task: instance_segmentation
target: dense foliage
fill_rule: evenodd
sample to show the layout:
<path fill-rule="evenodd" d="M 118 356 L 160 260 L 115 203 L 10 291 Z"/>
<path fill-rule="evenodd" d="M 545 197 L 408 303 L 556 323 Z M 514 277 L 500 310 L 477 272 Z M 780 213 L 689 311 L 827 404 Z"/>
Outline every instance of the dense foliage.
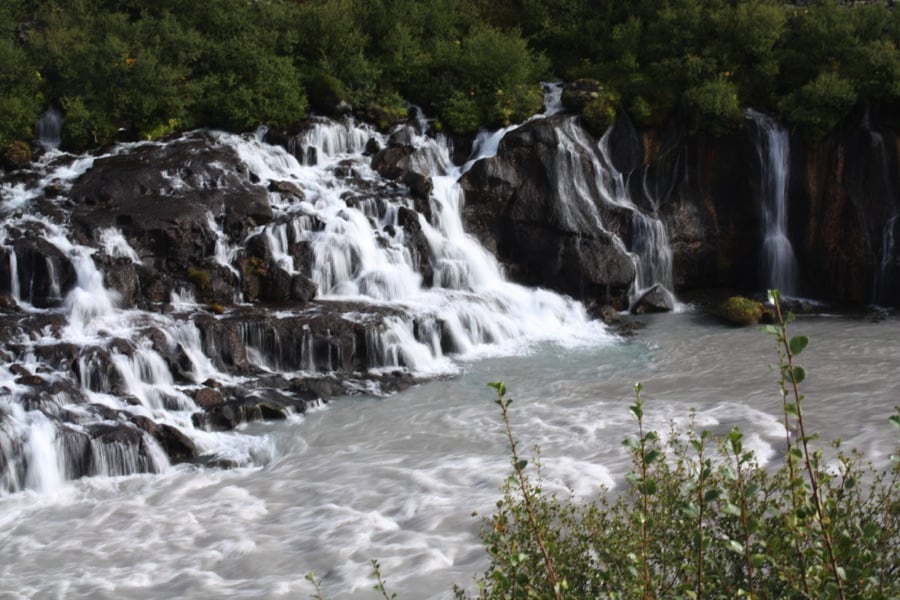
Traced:
<path fill-rule="evenodd" d="M 883 2 L 839 4 L 836 0 L 787 4 L 774 0 L 375 0 L 202 0 L 197 2 L 118 0 L 5 0 L 0 5 L 0 147 L 29 137 L 40 112 L 52 104 L 65 112 L 64 143 L 71 148 L 87 147 L 120 138 L 156 137 L 174 130 L 203 125 L 243 130 L 262 124 L 282 126 L 299 121 L 310 108 L 327 113 L 342 101 L 368 116 L 403 112 L 401 97 L 421 105 L 456 133 L 521 120 L 540 107 L 539 81 L 543 78 L 597 78 L 639 124 L 652 127 L 680 114 L 695 129 L 721 134 L 740 123 L 741 107 L 748 104 L 776 113 L 817 140 L 859 106 L 872 101 L 894 123 L 900 122 L 900 15 Z"/>
<path fill-rule="evenodd" d="M 505 485 L 505 493 L 481 534 L 492 564 L 478 581 L 478 599 L 537 598 L 856 598 L 889 599 L 900 595 L 900 455 L 891 456 L 891 464 L 881 470 L 870 465 L 856 452 L 844 452 L 837 443 L 829 458 L 805 423 L 806 404 L 799 388 L 806 375 L 796 359 L 810 341 L 804 336 L 789 337 L 775 291 L 776 325 L 765 326 L 776 342 L 784 414 L 785 450 L 782 462 L 763 468 L 737 428 L 720 437 L 693 428 L 659 433 L 646 429 L 641 385 L 635 385 L 636 400 L 629 410 L 636 420 L 635 434 L 625 440 L 633 462 L 625 491 L 617 497 L 608 494 L 584 503 L 548 494 L 519 452 L 507 416 L 511 402 L 502 383 L 494 383 L 510 444 L 513 473 Z M 900 428 L 900 414 L 889 419 Z M 458 599 L 468 597 L 462 589 L 457 591 Z"/>

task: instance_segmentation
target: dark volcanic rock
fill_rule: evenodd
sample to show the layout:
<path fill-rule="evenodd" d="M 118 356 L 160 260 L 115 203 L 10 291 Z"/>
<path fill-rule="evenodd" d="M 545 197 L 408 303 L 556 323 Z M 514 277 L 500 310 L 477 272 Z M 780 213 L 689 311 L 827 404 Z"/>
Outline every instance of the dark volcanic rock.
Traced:
<path fill-rule="evenodd" d="M 509 267 L 510 276 L 522 283 L 550 287 L 582 298 L 594 299 L 620 307 L 627 307 L 627 295 L 635 275 L 634 263 L 615 238 L 614 234 L 627 239 L 631 232 L 631 212 L 601 205 L 599 197 L 570 198 L 571 179 L 558 162 L 558 149 L 562 143 L 559 127 L 575 127 L 571 117 L 556 117 L 530 122 L 505 136 L 495 157 L 477 162 L 461 179 L 466 195 L 464 216 L 467 227 Z M 570 159 L 579 164 L 575 168 L 592 169 L 590 156 L 577 154 Z M 593 210 L 601 214 L 608 231 L 599 230 Z M 581 148 L 582 153 L 593 152 L 587 148 Z"/>
<path fill-rule="evenodd" d="M 243 423 L 260 420 L 282 420 L 292 413 L 304 413 L 306 409 L 306 401 L 301 398 L 295 398 L 277 390 L 264 388 L 256 390 L 252 394 L 209 407 L 204 413 L 195 413 L 192 418 L 196 426 L 214 430 L 231 430 Z"/>
<path fill-rule="evenodd" d="M 631 311 L 636 314 L 642 314 L 656 312 L 664 312 L 671 311 L 674 307 L 674 300 L 672 294 L 661 285 L 657 284 L 647 290 L 646 289 L 633 304 Z"/>
<path fill-rule="evenodd" d="M 220 219 L 227 235 L 242 239 L 251 228 L 268 223 L 273 218 L 266 189 L 251 182 L 253 174 L 249 173 L 233 149 L 218 144 L 210 136 L 196 135 L 162 145 L 150 144 L 140 146 L 130 152 L 98 159 L 90 170 L 77 180 L 70 194 L 76 205 L 72 213 L 73 224 L 90 237 L 107 227 L 118 227 L 145 263 L 170 274 L 198 265 L 214 253 L 215 237 L 209 226 L 210 214 Z"/>
<path fill-rule="evenodd" d="M 16 277 L 18 281 L 20 296 L 22 300 L 40 308 L 48 308 L 58 306 L 67 293 L 74 287 L 77 281 L 77 275 L 74 267 L 68 257 L 55 246 L 41 237 L 20 237 L 13 242 L 12 247 L 16 260 Z M 0 254 L 0 294 L 8 294 L 12 292 L 11 286 L 10 257 L 4 249 Z"/>
<path fill-rule="evenodd" d="M 424 286 L 429 287 L 433 285 L 434 272 L 431 249 L 423 230 L 416 211 L 402 206 L 398 212 L 398 224 L 404 228 L 406 244 L 410 251 L 415 268 L 422 276 Z"/>

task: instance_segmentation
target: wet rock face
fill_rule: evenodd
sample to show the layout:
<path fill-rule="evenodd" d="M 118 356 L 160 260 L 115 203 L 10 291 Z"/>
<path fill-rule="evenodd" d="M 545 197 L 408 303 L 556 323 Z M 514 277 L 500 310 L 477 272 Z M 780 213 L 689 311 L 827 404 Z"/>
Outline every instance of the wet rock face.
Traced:
<path fill-rule="evenodd" d="M 722 287 L 753 289 L 760 285 L 760 257 L 763 235 L 762 207 L 755 198 L 754 189 L 759 176 L 754 172 L 755 151 L 746 132 L 739 132 L 723 138 L 691 137 L 674 130 L 640 134 L 632 128 L 618 127 L 614 130 L 622 163 L 632 162 L 632 169 L 628 175 L 628 183 L 633 192 L 648 188 L 658 203 L 658 213 L 666 226 L 673 255 L 674 286 L 679 290 Z M 633 163 L 635 145 L 643 151 L 645 162 Z"/>
<path fill-rule="evenodd" d="M 59 306 L 66 294 L 73 288 L 77 281 L 77 275 L 71 260 L 55 246 L 41 237 L 22 237 L 14 241 L 10 249 L 0 249 L 0 294 L 11 294 L 13 290 L 13 277 L 17 283 L 20 299 L 39 308 L 50 308 Z M 17 266 L 14 273 L 11 268 L 12 258 Z"/>
<path fill-rule="evenodd" d="M 75 203 L 72 215 L 73 224 L 90 238 L 107 228 L 118 227 L 145 264 L 172 273 L 200 264 L 214 252 L 215 237 L 209 226 L 210 216 L 220 221 L 229 235 L 241 239 L 251 228 L 269 223 L 274 218 L 265 187 L 252 183 L 252 177 L 233 149 L 217 144 L 211 138 L 199 134 L 163 145 L 147 144 L 127 153 L 101 158 L 73 186 L 70 196 Z"/>
<path fill-rule="evenodd" d="M 817 148 L 808 150 L 798 139 L 791 157 L 791 170 L 789 227 L 795 251 L 811 295 L 850 305 L 874 303 L 886 306 L 900 306 L 900 243 L 900 218 L 900 138 L 894 130 L 880 125 L 874 115 L 861 118 L 861 125 L 833 135 Z"/>
<path fill-rule="evenodd" d="M 602 214 L 607 231 L 600 230 L 585 219 L 573 218 L 567 213 L 571 199 L 560 194 L 571 184 L 557 159 L 560 142 L 557 126 L 570 117 L 556 117 L 528 123 L 504 137 L 495 157 L 477 162 L 463 177 L 462 183 L 466 196 L 464 215 L 468 230 L 472 232 L 508 266 L 511 277 L 524 284 L 545 286 L 586 299 L 592 299 L 622 307 L 627 306 L 627 295 L 635 276 L 634 264 L 613 234 L 628 238 L 631 229 L 630 213 L 602 203 L 598 197 L 585 198 Z M 590 169 L 590 159 L 586 156 L 578 163 Z"/>

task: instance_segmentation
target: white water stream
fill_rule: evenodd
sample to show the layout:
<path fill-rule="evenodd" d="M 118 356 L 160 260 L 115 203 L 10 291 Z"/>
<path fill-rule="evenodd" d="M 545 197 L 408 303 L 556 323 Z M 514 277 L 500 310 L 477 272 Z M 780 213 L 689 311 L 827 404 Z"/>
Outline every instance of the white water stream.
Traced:
<path fill-rule="evenodd" d="M 370 559 L 379 559 L 390 590 L 405 598 L 451 598 L 450 584 L 471 585 L 471 577 L 486 566 L 477 537 L 479 522 L 471 513 L 489 514 L 509 467 L 499 415 L 486 381 L 506 380 L 513 398 L 513 425 L 524 449 L 540 444 L 549 488 L 570 488 L 580 497 L 592 497 L 600 484 L 619 485 L 627 460 L 620 442 L 635 426 L 626 413 L 633 381 L 644 381 L 650 423 L 664 429 L 671 418 L 683 421 L 693 406 L 700 425 L 722 433 L 741 425 L 751 445 L 767 458 L 777 452 L 782 440 L 777 390 L 768 363 L 774 361 L 771 338 L 753 329 L 729 329 L 692 312 L 648 318 L 649 326 L 637 340 L 575 350 L 543 345 L 527 355 L 465 363 L 461 377 L 418 386 L 391 398 L 343 399 L 288 423 L 249 425 L 244 435 L 271 439 L 276 455 L 266 466 L 225 471 L 180 467 L 158 475 L 85 479 L 64 484 L 52 493 L 25 492 L 0 499 L 0 573 L 6 598 L 303 598 L 312 591 L 303 574 L 315 569 L 329 598 L 373 598 Z M 888 421 L 900 389 L 900 320 L 876 323 L 834 317 L 800 319 L 793 332 L 808 334 L 813 341 L 802 358 L 811 375 L 805 387 L 810 424 L 827 439 L 838 435 L 883 465 L 896 440 Z"/>
<path fill-rule="evenodd" d="M 745 114 L 756 126 L 756 148 L 760 171 L 759 192 L 761 196 L 758 200 L 763 209 L 764 224 L 763 241 L 763 275 L 766 288 L 777 288 L 787 296 L 799 294 L 798 275 L 799 269 L 792 244 L 788 236 L 788 214 L 787 205 L 790 170 L 790 143 L 788 129 L 773 118 L 749 108 Z"/>
<path fill-rule="evenodd" d="M 6 340 L 17 365 L 51 383 L 73 377 L 41 363 L 40 352 L 61 343 L 79 347 L 76 387 L 90 402 L 78 405 L 64 392 L 43 395 L 34 404 L 13 365 L 0 365 L 0 572 L 3 598 L 249 598 L 304 597 L 311 591 L 303 575 L 314 569 L 332 598 L 364 597 L 371 588 L 369 559 L 380 559 L 390 589 L 407 598 L 448 598 L 451 581 L 464 585 L 485 566 L 471 511 L 490 512 L 508 468 L 501 425 L 486 382 L 505 379 L 516 399 L 513 420 L 524 447 L 542 446 L 549 487 L 589 497 L 602 485 L 617 486 L 627 465 L 620 443 L 630 426 L 626 410 L 632 381 L 644 379 L 658 427 L 696 407 L 700 425 L 726 430 L 739 423 L 764 458 L 773 455 L 781 435 L 767 339 L 752 331 L 721 328 L 689 313 L 656 318 L 637 341 L 624 342 L 587 317 L 581 304 L 548 291 L 523 288 L 506 281 L 496 260 L 462 229 L 459 178 L 464 169 L 450 163 L 447 143 L 410 132 L 415 167 L 431 175 L 434 188 L 427 201 L 432 218 L 414 211 L 415 227 L 407 220 L 416 202 L 399 186 L 390 187 L 373 172 L 361 152 L 371 137 L 385 145 L 386 137 L 351 123 L 323 123 L 295 141 L 304 160 L 251 136 L 215 134 L 215 143 L 233 148 L 262 185 L 287 182 L 300 192 L 294 200 L 270 193 L 276 220 L 258 229 L 279 266 L 290 275 L 307 269 L 323 298 L 397 310 L 365 339 L 376 361 L 372 372 L 403 370 L 418 375 L 455 377 L 426 383 L 391 398 L 345 398 L 283 422 L 246 424 L 233 432 L 209 432 L 195 426 L 192 393 L 208 377 L 232 386 L 253 382 L 216 368 L 189 316 L 199 305 L 188 289 L 174 290 L 169 314 L 121 308 L 117 295 L 104 287 L 96 256 L 139 262 L 141 258 L 115 228 L 95 232 L 96 248 L 83 245 L 64 224 L 32 210 L 42 187 L 53 185 L 62 201 L 75 179 L 93 165 L 93 156 L 54 163 L 50 151 L 34 186 L 2 186 L 0 244 L 24 230 L 36 232 L 71 262 L 77 282 L 55 309 L 31 306 L 19 278 L 16 252 L 9 245 L 10 290 L 22 317 L 59 317 L 62 324 Z M 896 373 L 900 324 L 894 321 L 874 325 L 824 318 L 810 323 L 813 337 L 823 338 L 822 389 L 809 385 L 827 401 L 818 422 L 826 435 L 841 434 L 879 461 L 890 448 L 879 424 L 888 416 L 898 384 L 884 377 Z M 592 176 L 571 162 L 572 185 L 585 193 L 560 193 L 580 227 L 604 227 L 595 206 L 575 202 L 596 197 L 635 214 L 636 290 L 671 279 L 671 260 L 660 221 L 634 207 L 602 144 L 583 154 L 586 137 L 574 129 L 563 131 L 562 164 L 576 154 L 590 155 Z M 137 431 L 138 445 L 114 440 L 99 444 L 85 432 L 114 425 L 103 417 L 103 408 L 160 423 L 188 437 L 200 453 L 241 467 L 222 471 L 191 465 L 172 466 L 151 435 Z M 297 364 L 282 364 L 280 356 L 266 354 L 264 326 L 250 323 L 241 332 L 248 356 L 261 368 L 296 374 L 324 368 L 308 351 Z M 228 239 L 216 214 L 207 218 L 216 263 L 233 268 L 246 240 Z M 188 358 L 181 383 L 143 330 L 158 329 L 164 342 Z M 419 228 L 433 268 L 433 287 L 423 286 L 422 257 L 405 242 Z M 481 136 L 474 157 L 492 156 L 503 133 Z M 299 242 L 310 244 L 312 264 L 298 265 L 288 250 Z M 90 348 L 109 353 L 112 374 L 92 362 Z M 92 477 L 71 481 L 78 460 L 90 461 Z M 119 377 L 126 399 L 110 393 L 111 376 Z M 173 191 L 190 186 L 171 173 Z M 304 331 L 296 334 L 310 350 L 314 340 Z M 350 311 L 342 318 L 356 323 L 362 315 Z M 54 417 L 64 412 L 73 418 L 64 425 Z M 846 429 L 852 406 L 854 429 Z"/>

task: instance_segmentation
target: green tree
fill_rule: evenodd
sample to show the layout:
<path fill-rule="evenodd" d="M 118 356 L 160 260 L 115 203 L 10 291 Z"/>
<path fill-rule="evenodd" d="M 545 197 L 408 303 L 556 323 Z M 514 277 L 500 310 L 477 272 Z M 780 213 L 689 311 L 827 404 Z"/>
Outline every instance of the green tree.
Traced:
<path fill-rule="evenodd" d="M 41 73 L 15 37 L 15 33 L 7 27 L 0 30 L 0 152 L 15 140 L 28 140 L 31 136 L 31 130 L 42 108 L 44 100 L 41 90 Z M 0 23 L 12 23 L 11 6 L 0 7 Z"/>

